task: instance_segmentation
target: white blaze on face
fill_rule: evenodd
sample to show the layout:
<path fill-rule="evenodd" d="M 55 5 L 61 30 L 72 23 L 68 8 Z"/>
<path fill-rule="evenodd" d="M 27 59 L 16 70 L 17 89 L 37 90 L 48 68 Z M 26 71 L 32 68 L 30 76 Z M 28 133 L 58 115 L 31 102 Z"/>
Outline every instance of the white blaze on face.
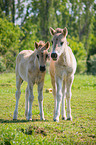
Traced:
<path fill-rule="evenodd" d="M 61 46 L 60 43 L 56 49 L 56 53 L 58 54 L 59 57 L 63 52 L 64 54 L 64 49 L 66 49 L 66 40 L 63 40 L 59 43 L 63 42 L 63 44 Z"/>
<path fill-rule="evenodd" d="M 58 55 L 59 56 L 63 53 L 64 49 L 63 47 L 58 47 L 56 50 L 56 52 Z"/>

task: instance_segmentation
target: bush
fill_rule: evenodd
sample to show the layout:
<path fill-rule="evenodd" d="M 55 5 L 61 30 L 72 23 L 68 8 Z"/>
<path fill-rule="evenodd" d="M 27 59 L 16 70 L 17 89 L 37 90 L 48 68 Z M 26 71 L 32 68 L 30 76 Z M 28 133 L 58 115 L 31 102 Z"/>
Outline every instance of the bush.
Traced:
<path fill-rule="evenodd" d="M 72 39 L 68 38 L 67 40 L 69 44 L 69 45 L 73 52 L 77 61 L 77 67 L 76 72 L 78 73 L 82 73 L 86 71 L 86 52 L 84 48 L 84 44 L 80 42 L 79 42 L 73 37 Z"/>
<path fill-rule="evenodd" d="M 22 39 L 22 41 L 19 51 L 26 50 L 26 49 L 29 50 L 34 50 L 35 49 L 34 45 L 35 41 L 39 42 L 38 37 L 36 35 L 37 29 L 37 25 L 33 25 L 32 22 L 32 20 L 31 19 L 27 19 L 26 21 L 27 22 L 23 24 L 22 29 L 22 30 L 25 35 Z"/>
<path fill-rule="evenodd" d="M 0 57 L 0 72 L 4 72 L 6 69 L 6 67 L 4 63 L 4 59 L 1 55 Z"/>
<path fill-rule="evenodd" d="M 12 69 L 12 67 L 14 68 L 15 57 L 16 53 L 20 52 L 19 51 L 20 43 L 20 38 L 24 35 L 23 33 L 18 26 L 16 26 L 12 23 L 5 19 L 1 19 L 0 17 L 0 55 L 2 56 L 3 60 L 1 58 L 0 68 L 1 66 L 0 71 L 1 72 L 5 71 L 5 69 L 10 69 L 8 70 Z"/>
<path fill-rule="evenodd" d="M 96 75 L 96 54 L 95 54 L 91 56 L 90 57 L 90 63 L 91 67 L 90 68 L 90 73 L 93 73 L 91 74 Z"/>
<path fill-rule="evenodd" d="M 6 54 L 5 58 L 6 64 L 6 68 L 9 72 L 9 69 L 11 71 L 15 70 L 16 60 L 16 58 L 17 54 L 16 56 L 17 52 L 15 51 L 8 51 Z"/>
<path fill-rule="evenodd" d="M 87 73 L 90 73 L 94 75 L 95 73 L 96 75 L 96 68 L 95 70 L 96 66 L 95 68 L 96 64 L 96 36 L 92 34 L 91 37 L 91 41 L 88 52 L 87 61 Z"/>
<path fill-rule="evenodd" d="M 13 50 L 14 50 L 18 48 L 19 48 L 20 37 L 24 36 L 23 35 L 23 34 L 19 27 L 14 25 L 14 24 L 5 19 L 1 19 L 0 17 L 0 51 L 2 55 L 5 55 L 5 53 L 13 48 Z"/>
<path fill-rule="evenodd" d="M 37 30 L 36 25 L 31 25 L 31 20 L 27 20 L 26 23 L 24 23 L 23 27 L 20 29 L 16 24 L 16 26 L 11 22 L 7 21 L 9 20 L 3 19 L 0 18 L 0 54 L 4 59 L 4 61 L 6 68 L 7 71 L 11 70 L 12 71 L 15 67 L 15 63 L 16 57 L 19 52 L 20 51 L 25 49 L 29 49 L 33 50 L 35 49 L 34 44 L 35 41 L 38 41 L 37 36 L 36 38 L 36 34 L 35 36 Z M 2 71 L 4 70 L 3 68 Z"/>

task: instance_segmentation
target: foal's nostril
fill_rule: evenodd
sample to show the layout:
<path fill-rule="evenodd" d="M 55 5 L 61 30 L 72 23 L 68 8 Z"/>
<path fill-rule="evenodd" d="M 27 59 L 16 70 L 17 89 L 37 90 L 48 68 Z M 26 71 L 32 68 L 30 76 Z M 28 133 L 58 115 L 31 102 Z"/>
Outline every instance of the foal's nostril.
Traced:
<path fill-rule="evenodd" d="M 56 59 L 57 59 L 57 54 L 55 53 L 51 53 L 51 58 Z"/>
<path fill-rule="evenodd" d="M 47 69 L 46 68 L 45 66 L 40 66 L 40 71 L 43 72 Z"/>

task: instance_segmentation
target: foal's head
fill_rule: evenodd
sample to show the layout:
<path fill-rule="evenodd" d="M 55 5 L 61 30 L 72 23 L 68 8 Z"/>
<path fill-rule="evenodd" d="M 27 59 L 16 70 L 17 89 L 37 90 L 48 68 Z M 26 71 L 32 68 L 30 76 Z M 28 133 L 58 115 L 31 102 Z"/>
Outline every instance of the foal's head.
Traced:
<path fill-rule="evenodd" d="M 68 33 L 66 26 L 64 29 L 58 28 L 55 30 L 54 29 L 50 27 L 50 31 L 51 35 L 53 35 L 52 43 L 52 47 L 51 58 L 55 61 L 56 61 L 62 52 L 63 50 L 64 45 L 66 45 L 67 41 L 66 42 L 66 37 Z"/>
<path fill-rule="evenodd" d="M 38 60 L 40 67 L 40 71 L 43 72 L 46 70 L 46 62 L 49 57 L 48 48 L 49 50 L 50 44 L 49 42 L 46 42 L 46 44 L 42 41 L 38 42 L 40 43 L 35 42 L 35 47 L 37 50 L 37 56 L 36 56 Z"/>

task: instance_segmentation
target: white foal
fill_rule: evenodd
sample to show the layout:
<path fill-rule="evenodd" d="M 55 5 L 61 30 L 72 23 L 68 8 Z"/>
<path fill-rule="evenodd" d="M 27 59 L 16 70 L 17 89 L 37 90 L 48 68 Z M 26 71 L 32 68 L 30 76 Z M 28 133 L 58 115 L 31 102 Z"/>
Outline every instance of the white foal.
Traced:
<path fill-rule="evenodd" d="M 72 52 L 71 48 L 67 45 L 66 37 L 68 32 L 67 29 L 67 28 L 62 29 L 58 28 L 55 30 L 52 28 L 50 28 L 50 32 L 52 36 L 53 35 L 52 43 L 52 47 L 51 58 L 52 58 L 50 62 L 50 70 L 51 80 L 53 88 L 54 104 L 54 121 L 59 121 L 60 109 L 60 104 L 62 99 L 62 119 L 65 120 L 66 120 L 65 103 L 65 97 L 67 101 L 67 120 L 72 120 L 71 111 L 71 107 L 70 103 L 71 99 L 71 87 L 73 82 L 74 76 L 74 74 L 76 70 L 76 60 L 73 53 Z"/>
<path fill-rule="evenodd" d="M 40 113 L 40 119 L 43 120 L 44 120 L 43 103 L 43 90 L 44 80 L 46 69 L 46 63 L 48 56 L 48 50 L 50 45 L 48 41 L 46 44 L 42 41 L 38 42 L 40 43 L 35 42 L 35 51 L 28 50 L 24 50 L 19 53 L 16 60 L 16 89 L 17 87 L 16 96 L 16 104 L 14 113 L 13 118 L 13 119 L 17 119 L 18 111 L 18 103 L 20 96 L 20 87 L 23 81 L 25 81 L 29 84 L 28 85 L 26 89 L 25 109 L 25 113 L 26 119 L 31 120 L 32 120 L 32 103 L 34 99 L 33 92 L 33 85 L 36 83 L 38 86 L 38 97 Z"/>

